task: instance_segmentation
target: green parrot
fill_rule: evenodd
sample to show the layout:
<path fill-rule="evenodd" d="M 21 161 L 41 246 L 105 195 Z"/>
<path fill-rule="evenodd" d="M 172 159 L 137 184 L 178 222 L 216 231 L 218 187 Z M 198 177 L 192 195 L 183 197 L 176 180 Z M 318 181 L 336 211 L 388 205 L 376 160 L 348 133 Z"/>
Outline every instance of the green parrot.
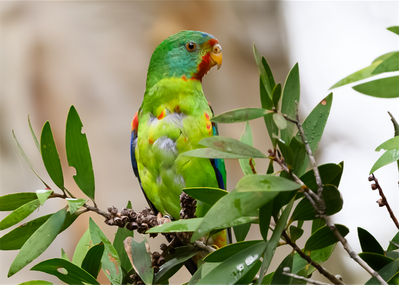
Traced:
<path fill-rule="evenodd" d="M 152 55 L 149 65 L 143 103 L 132 120 L 131 155 L 133 169 L 148 202 L 153 210 L 169 216 L 176 220 L 180 218 L 180 195 L 184 187 L 217 187 L 225 189 L 226 181 L 226 172 L 223 160 L 192 157 L 180 155 L 187 151 L 200 148 L 199 141 L 204 138 L 217 135 L 217 126 L 209 120 L 213 115 L 212 110 L 204 95 L 202 87 L 202 77 L 214 66 L 220 68 L 222 61 L 222 48 L 215 37 L 207 33 L 196 31 L 182 31 L 167 38 L 157 47 Z M 212 236 L 212 243 L 220 247 L 226 245 L 226 230 Z M 196 215 L 200 218 L 209 209 L 198 201 Z"/>

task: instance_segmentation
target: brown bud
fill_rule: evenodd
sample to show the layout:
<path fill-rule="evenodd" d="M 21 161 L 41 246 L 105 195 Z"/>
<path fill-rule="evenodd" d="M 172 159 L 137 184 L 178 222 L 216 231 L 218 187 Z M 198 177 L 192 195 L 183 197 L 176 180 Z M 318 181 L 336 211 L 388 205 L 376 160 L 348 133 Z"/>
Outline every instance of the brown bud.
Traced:
<path fill-rule="evenodd" d="M 121 219 L 124 225 L 129 222 L 129 217 L 127 216 L 123 216 L 125 215 L 121 216 Z"/>
<path fill-rule="evenodd" d="M 374 180 L 373 176 L 370 175 L 368 178 L 369 181 L 373 181 Z"/>
<path fill-rule="evenodd" d="M 131 222 L 129 223 L 127 223 L 126 227 L 129 231 L 133 231 L 134 230 L 133 225 L 133 223 Z"/>
<path fill-rule="evenodd" d="M 378 189 L 377 185 L 375 184 L 371 184 L 371 189 L 374 190 Z"/>
<path fill-rule="evenodd" d="M 163 251 L 167 249 L 167 245 L 164 243 L 163 243 L 160 245 L 160 249 Z"/>
<path fill-rule="evenodd" d="M 161 266 L 162 265 L 166 262 L 163 256 L 161 256 L 158 260 L 158 264 Z"/>
<path fill-rule="evenodd" d="M 379 199 L 377 202 L 379 206 L 380 207 L 386 206 L 385 205 L 385 204 L 382 199 Z"/>
<path fill-rule="evenodd" d="M 122 208 L 121 213 L 120 211 L 121 216 L 128 216 L 129 212 L 127 208 Z"/>
<path fill-rule="evenodd" d="M 131 220 L 132 221 L 136 219 L 137 217 L 137 216 L 136 212 L 132 211 L 129 211 L 129 216 Z"/>
<path fill-rule="evenodd" d="M 149 237 L 153 238 L 157 237 L 158 233 L 149 233 Z"/>
<path fill-rule="evenodd" d="M 152 253 L 152 258 L 154 259 L 158 259 L 161 255 L 159 252 L 155 251 Z"/>
<path fill-rule="evenodd" d="M 159 272 L 159 268 L 158 267 L 154 267 L 154 273 L 155 273 Z"/>
<path fill-rule="evenodd" d="M 138 226 L 139 225 L 135 222 L 132 222 L 130 223 L 133 230 L 137 230 Z"/>

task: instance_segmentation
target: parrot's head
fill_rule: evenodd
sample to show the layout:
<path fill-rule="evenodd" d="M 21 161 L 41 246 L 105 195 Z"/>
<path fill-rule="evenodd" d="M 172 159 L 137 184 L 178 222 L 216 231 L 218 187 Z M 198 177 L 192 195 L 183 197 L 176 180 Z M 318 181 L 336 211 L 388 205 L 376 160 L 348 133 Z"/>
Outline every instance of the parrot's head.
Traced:
<path fill-rule="evenodd" d="M 182 31 L 165 39 L 155 50 L 151 58 L 147 76 L 147 88 L 154 85 L 160 80 L 166 78 L 182 78 L 185 80 L 197 80 L 201 81 L 204 75 L 215 65 L 220 68 L 222 61 L 222 49 L 216 38 L 210 34 L 198 31 Z"/>

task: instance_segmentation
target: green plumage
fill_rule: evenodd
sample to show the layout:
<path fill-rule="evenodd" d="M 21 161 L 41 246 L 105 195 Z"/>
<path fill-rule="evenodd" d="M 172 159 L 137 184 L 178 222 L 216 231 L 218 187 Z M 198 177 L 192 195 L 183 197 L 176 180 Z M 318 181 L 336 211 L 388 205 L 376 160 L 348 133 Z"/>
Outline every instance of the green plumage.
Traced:
<path fill-rule="evenodd" d="M 180 154 L 186 151 L 202 147 L 197 143 L 202 139 L 213 135 L 213 129 L 210 120 L 212 112 L 203 93 L 201 81 L 203 75 L 215 64 L 209 56 L 217 41 L 214 37 L 206 33 L 191 31 L 183 31 L 168 38 L 159 45 L 154 52 L 149 65 L 146 88 L 142 105 L 138 112 L 138 119 L 137 138 L 133 141 L 134 153 L 140 180 L 144 191 L 148 198 L 161 213 L 171 215 L 174 219 L 179 219 L 180 205 L 179 197 L 183 187 L 219 187 L 214 167 L 209 159 L 184 156 Z M 197 210 L 197 215 L 202 216 L 206 210 L 199 204 Z M 191 51 L 187 43 L 195 43 L 196 50 Z"/>

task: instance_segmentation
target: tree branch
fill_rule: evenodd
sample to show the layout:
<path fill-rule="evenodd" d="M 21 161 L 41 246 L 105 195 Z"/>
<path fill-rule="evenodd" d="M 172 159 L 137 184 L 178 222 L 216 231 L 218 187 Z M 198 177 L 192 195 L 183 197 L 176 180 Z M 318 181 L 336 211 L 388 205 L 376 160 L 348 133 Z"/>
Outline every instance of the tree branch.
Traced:
<path fill-rule="evenodd" d="M 285 230 L 283 230 L 282 235 L 288 244 L 304 259 L 310 264 L 316 268 L 320 273 L 328 279 L 335 284 L 344 284 L 343 282 L 338 279 L 331 273 L 319 264 L 316 262 L 312 260 L 310 256 L 305 254 L 296 244 L 296 243 L 292 241 L 288 235 Z"/>
<path fill-rule="evenodd" d="M 340 234 L 335 225 L 332 221 L 329 216 L 325 215 L 325 203 L 322 195 L 323 187 L 319 171 L 317 165 L 306 136 L 302 126 L 299 119 L 298 104 L 297 104 L 295 109 L 296 115 L 297 120 L 294 122 L 296 125 L 303 144 L 305 145 L 305 148 L 313 169 L 315 177 L 318 187 L 317 195 L 318 199 L 313 199 L 315 195 L 305 195 L 312 203 L 315 210 L 319 217 L 325 220 L 326 224 L 331 230 L 337 238 L 347 252 L 349 256 L 368 272 L 372 276 L 376 278 L 382 285 L 387 285 L 387 282 L 373 269 L 362 259 L 357 255 L 351 247 L 347 240 Z M 306 193 L 310 194 L 314 191 L 309 191 Z M 301 185 L 304 185 L 302 181 Z"/>
<path fill-rule="evenodd" d="M 377 201 L 380 207 L 386 206 L 391 218 L 395 224 L 398 229 L 399 229 L 399 223 L 392 210 L 387 200 L 379 183 L 377 178 L 373 175 L 375 174 L 371 174 L 371 176 L 369 176 L 369 181 L 374 181 L 374 184 L 371 185 L 372 190 L 376 190 L 377 189 L 379 190 L 379 194 L 381 197 L 381 199 Z"/>

